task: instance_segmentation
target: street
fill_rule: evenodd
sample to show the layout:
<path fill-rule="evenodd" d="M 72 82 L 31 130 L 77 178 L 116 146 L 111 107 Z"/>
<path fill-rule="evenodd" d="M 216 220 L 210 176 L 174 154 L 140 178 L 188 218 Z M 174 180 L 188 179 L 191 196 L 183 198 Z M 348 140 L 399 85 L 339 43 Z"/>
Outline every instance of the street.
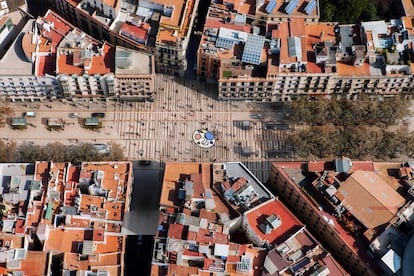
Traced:
<path fill-rule="evenodd" d="M 261 162 L 283 157 L 289 159 L 292 150 L 287 140 L 291 132 L 290 128 L 267 128 L 268 122 L 281 123 L 285 126 L 284 118 L 287 111 L 286 106 L 282 105 L 259 103 L 218 101 L 214 86 L 193 80 L 175 79 L 170 76 L 158 75 L 156 83 L 156 97 L 154 102 L 137 102 L 123 103 L 110 101 L 84 102 L 57 101 L 38 103 L 9 103 L 15 112 L 14 116 L 19 117 L 26 111 L 36 111 L 36 118 L 28 118 L 28 127 L 24 130 L 12 130 L 9 124 L 1 128 L 1 137 L 5 142 L 30 143 L 44 145 L 58 141 L 63 144 L 86 143 L 103 143 L 115 142 L 121 145 L 127 158 L 131 160 L 141 159 L 165 162 L 201 161 L 206 162 L 238 161 L 247 162 Z M 193 131 L 204 127 L 215 134 L 217 144 L 211 149 L 201 149 L 192 140 Z M 102 128 L 96 131 L 89 130 L 82 127 L 82 118 L 90 117 L 92 112 L 105 112 L 105 116 L 102 120 Z M 48 118 L 62 118 L 65 123 L 65 129 L 60 131 L 47 131 L 46 126 Z M 241 121 L 249 121 L 249 128 L 240 127 Z M 79 118 L 70 118 L 75 111 Z"/>

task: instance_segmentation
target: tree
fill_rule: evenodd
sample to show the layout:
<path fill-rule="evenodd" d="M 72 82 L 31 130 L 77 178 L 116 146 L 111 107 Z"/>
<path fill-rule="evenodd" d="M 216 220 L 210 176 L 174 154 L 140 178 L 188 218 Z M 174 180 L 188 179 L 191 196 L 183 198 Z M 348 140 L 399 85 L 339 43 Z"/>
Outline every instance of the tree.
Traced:
<path fill-rule="evenodd" d="M 108 155 L 104 156 L 104 160 L 111 161 L 119 161 L 126 160 L 125 156 L 124 155 L 122 147 L 118 144 L 113 142 L 109 143 L 109 144 L 111 148 L 110 152 Z"/>
<path fill-rule="evenodd" d="M 44 160 L 58 162 L 63 162 L 67 161 L 66 158 L 66 147 L 58 142 L 54 142 L 56 143 L 50 143 L 43 147 L 41 151 L 41 160 Z"/>
<path fill-rule="evenodd" d="M 15 162 L 17 156 L 16 143 L 12 142 L 8 143 L 3 142 L 5 141 L 0 140 L 0 162 L 5 163 L 11 162 Z"/>
<path fill-rule="evenodd" d="M 309 100 L 304 97 L 298 97 L 296 100 L 291 103 L 291 109 L 292 111 L 290 115 L 289 119 L 292 124 L 301 124 L 307 122 L 312 119 L 312 114 L 310 108 Z"/>
<path fill-rule="evenodd" d="M 6 122 L 5 118 L 8 116 L 10 116 L 14 113 L 13 109 L 8 106 L 0 106 L 0 127 L 2 127 L 4 126 Z"/>
<path fill-rule="evenodd" d="M 378 18 L 376 6 L 372 2 L 372 0 L 320 0 L 321 21 L 333 21 L 343 23 L 357 23 L 361 21 L 366 21 L 373 20 Z"/>
<path fill-rule="evenodd" d="M 24 144 L 22 145 L 21 145 L 17 148 L 18 154 L 17 162 L 34 162 L 42 160 L 42 147 L 38 145 L 30 144 Z"/>

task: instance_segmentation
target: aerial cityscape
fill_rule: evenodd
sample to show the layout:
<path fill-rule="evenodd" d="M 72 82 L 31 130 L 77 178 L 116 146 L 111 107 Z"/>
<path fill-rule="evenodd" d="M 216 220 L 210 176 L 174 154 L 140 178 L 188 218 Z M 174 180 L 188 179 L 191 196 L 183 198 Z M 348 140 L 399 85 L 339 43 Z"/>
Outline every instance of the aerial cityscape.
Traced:
<path fill-rule="evenodd" d="M 61 275 L 66 276 L 161 275 L 263 275 L 323 276 L 328 275 L 414 275 L 414 101 L 414 2 L 409 0 L 173 0 L 0 0 L 0 275 Z"/>

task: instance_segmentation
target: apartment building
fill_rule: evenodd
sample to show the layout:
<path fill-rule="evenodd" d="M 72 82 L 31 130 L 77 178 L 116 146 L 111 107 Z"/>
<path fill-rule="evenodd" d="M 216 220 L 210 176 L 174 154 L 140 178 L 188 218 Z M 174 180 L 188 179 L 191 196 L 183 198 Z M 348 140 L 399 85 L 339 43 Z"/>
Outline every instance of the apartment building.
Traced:
<path fill-rule="evenodd" d="M 411 36 L 412 28 L 411 17 L 404 17 L 400 20 L 364 22 L 353 25 L 342 25 L 332 22 L 318 22 L 319 10 L 318 1 L 311 1 L 301 4 L 302 1 L 291 1 L 287 3 L 282 1 L 258 1 L 255 10 L 247 2 L 222 5 L 215 2 L 210 6 L 200 44 L 197 57 L 197 73 L 200 79 L 218 83 L 219 100 L 242 100 L 272 102 L 289 101 L 301 96 L 315 97 L 320 96 L 344 96 L 350 99 L 357 99 L 359 94 L 363 93 L 374 99 L 381 99 L 398 95 L 409 95 L 412 88 L 411 52 L 412 48 Z"/>
<path fill-rule="evenodd" d="M 171 2 L 160 0 L 130 1 L 124 0 L 120 1 L 66 0 L 53 1 L 49 0 L 49 4 L 68 20 L 99 40 L 104 40 L 114 45 L 118 45 L 155 54 L 156 70 L 160 72 L 183 76 L 187 68 L 186 53 L 198 5 L 198 0 Z"/>
<path fill-rule="evenodd" d="M 318 243 L 299 220 L 254 177 L 243 164 L 236 162 L 224 163 L 170 163 L 166 165 L 160 200 L 160 220 L 157 234 L 155 238 L 151 275 L 204 275 L 219 273 L 230 275 L 288 275 L 304 273 L 315 275 L 326 273 L 334 275 L 348 275 L 329 253 Z"/>
<path fill-rule="evenodd" d="M 94 273 L 105 275 L 124 275 L 124 269 L 123 260 L 125 252 L 125 242 L 122 230 L 124 214 L 129 211 L 130 197 L 132 189 L 132 164 L 128 162 L 111 162 L 83 163 L 79 166 L 68 163 L 37 162 L 21 164 L 0 164 L 1 185 L 3 197 L 1 203 L 4 208 L 1 215 L 2 224 L 0 261 L 2 274 L 25 275 L 45 275 L 51 273 L 71 274 L 76 273 L 87 275 Z"/>
<path fill-rule="evenodd" d="M 107 99 L 134 100 L 142 101 L 147 100 L 152 100 L 154 93 L 155 74 L 154 57 L 148 54 L 120 46 L 114 47 L 106 41 L 102 42 L 95 39 L 74 27 L 57 14 L 49 10 L 44 16 L 27 22 L 14 42 L 0 61 L 1 64 L 11 63 L 8 67 L 4 66 L 0 71 L 3 76 L 0 80 L 0 93 L 13 101 L 40 101 L 47 98 L 51 99 L 62 98 L 71 100 L 82 99 Z"/>
<path fill-rule="evenodd" d="M 283 202 L 307 225 L 312 233 L 318 238 L 323 238 L 324 244 L 351 274 L 362 275 L 377 275 L 396 268 L 398 263 L 394 266 L 389 262 L 387 254 L 391 255 L 397 252 L 396 256 L 402 256 L 404 251 L 395 247 L 389 247 L 390 228 L 395 229 L 406 229 L 404 223 L 411 220 L 410 213 L 412 209 L 408 203 L 406 192 L 407 186 L 403 186 L 399 180 L 398 175 L 390 172 L 400 170 L 402 164 L 396 163 L 378 163 L 358 161 L 353 161 L 343 158 L 332 161 L 287 162 L 277 162 L 273 164 L 270 175 L 269 185 L 280 197 Z M 389 252 L 389 248 L 395 250 Z"/>

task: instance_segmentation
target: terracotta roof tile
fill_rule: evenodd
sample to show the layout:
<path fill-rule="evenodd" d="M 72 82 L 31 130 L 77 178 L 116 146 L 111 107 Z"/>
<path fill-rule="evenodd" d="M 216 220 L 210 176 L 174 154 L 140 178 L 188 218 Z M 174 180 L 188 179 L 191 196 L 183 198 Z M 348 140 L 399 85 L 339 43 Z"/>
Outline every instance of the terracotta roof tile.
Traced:
<path fill-rule="evenodd" d="M 24 272 L 24 275 L 32 276 L 39 275 L 46 275 L 47 259 L 48 253 L 46 252 L 28 251 L 25 259 L 21 260 L 20 267 L 19 271 L 20 270 Z"/>
<path fill-rule="evenodd" d="M 383 180 L 374 172 L 360 171 L 356 171 L 350 175 L 346 181 L 342 183 L 338 190 L 337 194 L 342 200 L 342 204 L 362 223 L 369 229 L 371 229 L 389 222 L 393 216 L 397 213 L 398 209 L 405 203 L 405 199 L 395 191 Z"/>
<path fill-rule="evenodd" d="M 183 237 L 184 229 L 184 225 L 180 224 L 171 224 L 169 225 L 168 236 L 169 238 L 178 239 L 187 239 L 187 237 Z"/>
<path fill-rule="evenodd" d="M 202 244 L 216 244 L 214 243 L 227 244 L 228 242 L 228 235 L 222 233 L 206 230 L 208 229 L 199 229 L 199 232 L 198 232 L 196 241 Z"/>
<path fill-rule="evenodd" d="M 60 250 L 58 251 L 77 253 L 78 248 L 77 245 L 85 240 L 85 230 L 73 229 L 50 229 L 48 237 L 45 242 L 44 247 L 44 251 L 53 250 Z"/>
<path fill-rule="evenodd" d="M 121 33 L 125 33 L 130 35 L 135 38 L 139 40 L 146 41 L 147 39 L 147 30 L 139 27 L 127 22 L 125 22 L 121 27 L 119 31 Z"/>

